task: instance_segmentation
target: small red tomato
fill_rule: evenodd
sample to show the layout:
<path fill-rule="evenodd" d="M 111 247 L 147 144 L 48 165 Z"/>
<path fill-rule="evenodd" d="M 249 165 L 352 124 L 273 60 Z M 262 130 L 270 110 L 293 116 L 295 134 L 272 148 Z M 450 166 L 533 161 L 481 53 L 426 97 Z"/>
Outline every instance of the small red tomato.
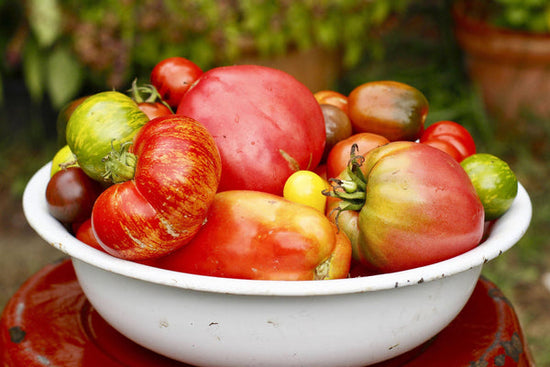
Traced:
<path fill-rule="evenodd" d="M 426 143 L 429 141 L 433 143 L 427 145 L 433 145 L 434 140 L 443 140 L 450 144 L 458 151 L 460 155 L 457 161 L 460 162 L 465 158 L 476 153 L 476 146 L 473 138 L 467 129 L 458 123 L 451 121 L 440 121 L 431 125 L 427 128 L 419 139 L 420 143 Z"/>
<path fill-rule="evenodd" d="M 57 172 L 51 177 L 46 189 L 46 199 L 49 213 L 62 223 L 69 224 L 83 221 L 90 217 L 94 203 L 103 190 L 101 184 L 87 176 L 80 167 L 68 167 Z"/>
<path fill-rule="evenodd" d="M 138 108 L 148 116 L 150 120 L 154 119 L 154 118 L 168 115 L 173 114 L 169 107 L 160 102 L 142 102 L 138 104 Z"/>
<path fill-rule="evenodd" d="M 159 62 L 152 70 L 150 78 L 151 82 L 159 92 L 162 99 L 175 109 L 179 104 L 183 96 L 194 82 L 201 76 L 203 72 L 201 68 L 193 62 L 183 57 L 170 57 Z"/>
<path fill-rule="evenodd" d="M 375 148 L 389 143 L 389 140 L 383 136 L 371 133 L 359 133 L 351 136 L 350 137 L 339 142 L 331 150 L 327 158 L 327 177 L 332 178 L 337 177 L 347 166 L 350 159 L 351 147 L 356 143 L 359 150 L 355 153 L 363 156 L 371 150 Z"/>
<path fill-rule="evenodd" d="M 453 157 L 457 162 L 459 162 L 463 159 L 463 155 L 462 154 L 452 143 L 445 140 L 438 139 L 436 138 L 431 138 L 433 139 L 426 140 L 422 142 L 422 143 L 439 149 L 447 153 Z"/>
<path fill-rule="evenodd" d="M 93 232 L 91 221 L 91 218 L 86 219 L 78 228 L 74 236 L 79 240 L 94 248 L 99 250 L 105 252 L 99 243 Z"/>
<path fill-rule="evenodd" d="M 337 107 L 347 114 L 348 114 L 348 97 L 338 92 L 330 90 L 322 90 L 314 93 L 314 97 L 315 97 L 319 104 L 329 104 Z"/>

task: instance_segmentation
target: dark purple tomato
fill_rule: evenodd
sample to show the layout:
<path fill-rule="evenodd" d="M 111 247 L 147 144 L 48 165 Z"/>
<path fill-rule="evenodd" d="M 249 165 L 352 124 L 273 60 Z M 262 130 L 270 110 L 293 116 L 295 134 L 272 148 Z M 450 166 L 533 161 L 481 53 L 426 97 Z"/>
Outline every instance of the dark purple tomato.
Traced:
<path fill-rule="evenodd" d="M 62 223 L 69 224 L 83 221 L 90 217 L 93 206 L 96 199 L 103 190 L 103 188 L 100 183 L 87 176 L 80 167 L 68 167 L 57 172 L 51 177 L 46 189 L 46 199 L 49 213 Z"/>

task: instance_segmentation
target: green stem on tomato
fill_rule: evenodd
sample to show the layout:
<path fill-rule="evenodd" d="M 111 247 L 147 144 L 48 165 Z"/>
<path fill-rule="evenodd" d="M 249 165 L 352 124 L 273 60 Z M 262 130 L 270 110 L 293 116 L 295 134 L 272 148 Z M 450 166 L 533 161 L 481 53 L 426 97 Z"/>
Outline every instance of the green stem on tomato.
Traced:
<path fill-rule="evenodd" d="M 139 87 L 137 83 L 137 78 L 132 81 L 132 88 L 128 90 L 132 99 L 137 103 L 153 103 L 160 102 L 165 106 L 173 113 L 172 109 L 162 98 L 160 94 L 156 88 L 151 84 L 146 84 Z M 147 97 L 145 99 L 142 95 L 142 93 L 145 93 Z"/>
<path fill-rule="evenodd" d="M 341 201 L 338 206 L 333 210 L 337 211 L 336 220 L 341 212 L 346 210 L 359 211 L 364 205 L 366 198 L 366 188 L 367 180 L 362 172 L 360 168 L 364 161 L 364 157 L 356 154 L 358 147 L 355 143 L 351 148 L 350 157 L 345 173 L 346 179 L 336 178 L 329 178 L 330 189 L 323 191 L 323 195 L 340 199 Z"/>
<path fill-rule="evenodd" d="M 105 164 L 105 171 L 102 177 L 107 181 L 117 183 L 125 182 L 134 178 L 135 170 L 135 166 L 138 158 L 132 153 L 127 150 L 131 144 L 129 141 L 121 146 L 119 151 L 116 151 L 113 146 L 113 142 L 111 142 L 112 150 L 103 160 Z"/>

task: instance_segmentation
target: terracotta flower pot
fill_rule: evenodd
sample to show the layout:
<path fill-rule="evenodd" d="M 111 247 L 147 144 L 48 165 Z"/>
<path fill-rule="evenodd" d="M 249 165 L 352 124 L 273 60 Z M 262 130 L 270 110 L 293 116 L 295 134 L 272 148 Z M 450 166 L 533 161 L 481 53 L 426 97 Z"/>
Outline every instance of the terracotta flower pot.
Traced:
<path fill-rule="evenodd" d="M 485 22 L 481 18 L 469 16 L 469 11 L 475 3 L 466 1 L 457 1 L 452 9 L 455 23 L 455 34 L 458 44 L 463 48 L 467 70 L 472 81 L 480 88 L 488 114 L 502 122 L 512 122 L 521 125 L 530 119 L 550 119 L 550 34 L 538 34 L 514 31 L 492 26 Z"/>

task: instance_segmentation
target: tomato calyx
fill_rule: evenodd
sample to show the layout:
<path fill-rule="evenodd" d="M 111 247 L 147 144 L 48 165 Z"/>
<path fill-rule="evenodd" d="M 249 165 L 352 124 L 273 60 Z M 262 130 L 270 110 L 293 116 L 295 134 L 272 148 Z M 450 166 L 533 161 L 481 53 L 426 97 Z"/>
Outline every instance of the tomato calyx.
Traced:
<path fill-rule="evenodd" d="M 132 88 L 128 90 L 128 92 L 133 100 L 138 104 L 143 103 L 148 103 L 152 104 L 156 103 L 160 103 L 169 109 L 172 114 L 173 110 L 167 102 L 163 100 L 160 94 L 154 85 L 150 84 L 140 85 L 137 84 L 137 78 L 132 81 Z M 144 93 L 146 97 L 143 96 Z"/>
<path fill-rule="evenodd" d="M 133 179 L 134 177 L 137 158 L 134 154 L 129 151 L 129 147 L 133 144 L 130 142 L 121 145 L 120 150 L 118 151 L 114 149 L 113 142 L 111 142 L 112 149 L 110 153 L 102 160 L 105 164 L 105 171 L 102 175 L 105 181 L 116 183 L 121 183 Z"/>
<path fill-rule="evenodd" d="M 341 212 L 346 210 L 359 211 L 364 205 L 366 197 L 366 186 L 367 180 L 360 168 L 365 160 L 363 156 L 357 154 L 358 150 L 357 144 L 353 144 L 351 148 L 349 161 L 346 169 L 340 177 L 336 178 L 329 178 L 330 188 L 323 191 L 323 195 L 340 199 L 341 201 L 333 211 L 337 211 L 336 218 L 336 223 Z"/>

